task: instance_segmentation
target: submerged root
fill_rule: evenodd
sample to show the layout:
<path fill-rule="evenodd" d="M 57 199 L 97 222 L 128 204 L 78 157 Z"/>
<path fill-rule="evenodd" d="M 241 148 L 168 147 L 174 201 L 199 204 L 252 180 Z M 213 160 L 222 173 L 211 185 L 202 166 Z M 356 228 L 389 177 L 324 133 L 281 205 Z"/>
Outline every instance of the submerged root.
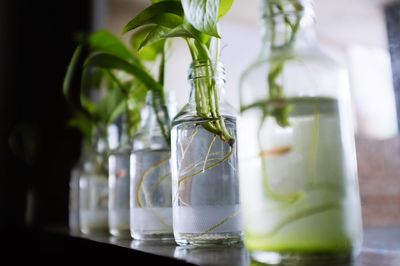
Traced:
<path fill-rule="evenodd" d="M 192 174 L 183 176 L 178 180 L 178 186 L 182 183 L 198 175 L 203 173 L 207 170 L 209 170 L 223 163 L 229 159 L 232 155 L 233 153 L 233 149 L 231 148 L 229 152 L 222 158 L 221 158 L 216 162 L 209 165 L 200 170 L 196 171 Z M 204 163 L 206 164 L 206 160 Z"/>
<path fill-rule="evenodd" d="M 180 189 L 183 184 L 187 182 L 191 182 L 193 177 L 204 174 L 208 171 L 213 169 L 227 162 L 232 169 L 236 169 L 229 160 L 233 155 L 236 149 L 233 146 L 234 142 L 230 144 L 221 139 L 225 144 L 229 145 L 229 150 L 225 154 L 222 152 L 211 152 L 219 136 L 219 135 L 215 133 L 208 146 L 204 159 L 192 163 L 179 171 L 178 185 L 176 193 L 174 197 L 174 205 L 179 204 L 182 206 L 190 206 L 190 203 L 186 202 L 182 199 L 183 195 L 180 195 L 184 192 L 180 191 Z M 217 223 L 211 226 L 199 235 L 195 237 L 191 237 L 194 239 L 201 236 L 209 233 L 224 224 L 228 221 L 239 215 L 239 211 L 227 216 Z M 189 143 L 185 148 L 180 164 L 182 166 L 184 163 L 184 156 L 189 149 L 192 144 L 194 138 L 192 133 Z M 211 122 L 210 122 L 202 126 L 213 128 Z M 185 184 L 190 186 L 192 184 Z M 176 202 L 178 199 L 179 203 Z"/>
<path fill-rule="evenodd" d="M 216 224 L 207 229 L 202 233 L 196 237 L 200 237 L 211 232 L 228 221 L 237 216 L 240 214 L 240 210 L 239 210 L 234 213 L 226 217 Z"/>
<path fill-rule="evenodd" d="M 144 206 L 144 204 L 140 195 L 141 191 L 143 191 L 144 197 L 147 204 L 151 206 L 151 200 L 149 196 L 144 188 L 144 185 L 145 181 L 151 172 L 155 171 L 157 168 L 161 167 L 164 163 L 168 162 L 169 158 L 165 158 L 167 159 L 162 159 L 162 160 L 154 164 L 148 168 L 144 172 L 140 179 L 138 187 L 136 191 L 136 200 L 139 206 L 139 207 L 143 208 Z"/>
<path fill-rule="evenodd" d="M 335 209 L 337 209 L 341 207 L 339 203 L 333 202 L 330 203 L 322 204 L 319 206 L 314 207 L 302 210 L 302 211 L 295 212 L 283 219 L 280 223 L 275 226 L 275 228 L 265 235 L 270 237 L 277 233 L 283 228 L 289 224 L 290 224 L 298 220 L 321 213 Z"/>
<path fill-rule="evenodd" d="M 164 220 L 153 208 L 151 200 L 152 197 L 161 183 L 172 175 L 169 173 L 162 176 L 159 179 L 150 189 L 150 191 L 145 190 L 145 182 L 148 177 L 151 173 L 155 171 L 169 161 L 169 158 L 165 158 L 146 169 L 146 170 L 141 177 L 139 183 L 136 193 L 136 202 L 140 208 L 148 208 L 156 219 L 162 224 L 166 227 L 171 227 L 172 225 Z M 144 203 L 140 194 L 143 193 L 144 197 Z"/>

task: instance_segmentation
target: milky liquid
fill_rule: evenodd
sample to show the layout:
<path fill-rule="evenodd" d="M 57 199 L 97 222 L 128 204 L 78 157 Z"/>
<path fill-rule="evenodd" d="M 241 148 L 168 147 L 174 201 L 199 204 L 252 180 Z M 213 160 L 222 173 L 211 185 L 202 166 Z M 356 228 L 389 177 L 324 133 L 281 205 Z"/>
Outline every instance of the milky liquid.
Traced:
<path fill-rule="evenodd" d="M 250 251 L 270 251 L 288 253 L 350 253 L 359 248 L 362 239 L 360 208 L 352 131 L 348 131 L 347 125 L 340 120 L 339 106 L 336 100 L 325 98 L 298 98 L 289 101 L 291 110 L 289 115 L 290 127 L 280 127 L 272 117 L 262 120 L 261 111 L 256 108 L 244 112 L 240 124 L 240 165 L 241 191 L 245 229 L 245 242 Z"/>
<path fill-rule="evenodd" d="M 96 233 L 100 232 L 102 233 L 108 231 L 108 181 L 106 177 L 91 175 L 83 175 L 80 180 L 80 184 L 79 199 L 80 200 L 79 211 L 81 231 L 86 234 Z"/>
<path fill-rule="evenodd" d="M 172 239 L 172 201 L 170 165 L 169 166 L 170 150 L 140 150 L 134 152 L 131 157 L 132 174 L 131 189 L 131 203 L 130 214 L 131 218 L 130 225 L 132 237 L 136 239 L 160 239 L 165 240 Z"/>

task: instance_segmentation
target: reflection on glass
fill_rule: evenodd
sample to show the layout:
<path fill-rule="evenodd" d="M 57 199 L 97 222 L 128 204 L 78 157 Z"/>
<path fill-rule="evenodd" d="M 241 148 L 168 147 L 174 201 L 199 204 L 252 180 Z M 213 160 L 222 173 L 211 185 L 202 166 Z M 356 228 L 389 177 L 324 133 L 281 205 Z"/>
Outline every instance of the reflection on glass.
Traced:
<path fill-rule="evenodd" d="M 195 263 L 201 265 L 218 265 L 243 266 L 249 266 L 249 257 L 247 252 L 244 246 L 240 245 L 233 245 L 235 246 L 219 247 L 197 248 L 180 246 L 175 249 L 174 257 L 187 261 L 191 263 Z"/>

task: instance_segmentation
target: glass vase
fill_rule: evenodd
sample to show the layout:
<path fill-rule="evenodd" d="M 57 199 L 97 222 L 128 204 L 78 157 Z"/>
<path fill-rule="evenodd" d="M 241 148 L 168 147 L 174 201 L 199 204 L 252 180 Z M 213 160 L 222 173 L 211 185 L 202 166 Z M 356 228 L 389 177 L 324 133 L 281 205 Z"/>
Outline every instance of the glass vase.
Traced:
<path fill-rule="evenodd" d="M 82 165 L 79 161 L 72 169 L 69 184 L 69 228 L 70 232 L 74 233 L 78 233 L 80 231 L 79 216 L 79 182 L 82 169 Z"/>
<path fill-rule="evenodd" d="M 101 234 L 108 234 L 108 163 L 108 151 L 109 149 L 107 137 L 102 134 L 100 135 L 96 134 L 93 141 L 93 148 L 88 154 L 84 162 L 79 182 L 79 211 L 80 231 L 84 234 L 92 235 Z"/>
<path fill-rule="evenodd" d="M 192 64 L 189 77 L 191 87 L 190 102 L 182 109 L 174 119 L 172 125 L 171 158 L 173 194 L 173 217 L 175 241 L 180 245 L 206 246 L 235 244 L 241 241 L 242 232 L 240 210 L 239 189 L 237 167 L 236 134 L 236 119 L 234 109 L 224 100 L 224 70 L 221 63 L 214 64 L 206 61 L 199 61 Z M 218 103 L 220 115 L 218 119 L 200 117 L 196 109 L 201 99 L 198 96 L 200 90 L 204 90 L 204 86 L 218 94 Z M 218 124 L 230 136 L 229 140 L 211 131 L 210 128 L 215 128 Z"/>
<path fill-rule="evenodd" d="M 130 202 L 130 155 L 132 150 L 127 131 L 125 119 L 123 119 L 123 123 L 121 135 L 119 143 L 116 149 L 113 149 L 110 153 L 108 161 L 109 165 L 109 199 L 108 203 L 109 225 L 109 230 L 111 235 L 120 238 L 130 238 L 130 222 L 129 218 L 130 208 L 129 206 Z"/>
<path fill-rule="evenodd" d="M 172 220 L 172 212 L 171 177 L 169 161 L 170 159 L 170 152 L 169 145 L 162 134 L 153 107 L 153 93 L 148 91 L 146 106 L 142 114 L 143 120 L 139 131 L 133 141 L 133 151 L 131 155 L 131 175 L 130 210 L 130 227 L 132 237 L 137 240 L 154 240 L 173 241 Z"/>
<path fill-rule="evenodd" d="M 310 1 L 264 0 L 265 18 L 263 49 L 257 61 L 249 67 L 242 77 L 241 88 L 241 120 L 239 130 L 240 152 L 240 179 L 245 231 L 245 244 L 254 260 L 265 263 L 283 264 L 296 262 L 300 265 L 322 265 L 326 262 L 348 262 L 360 252 L 362 237 L 361 211 L 357 178 L 355 151 L 346 70 L 324 54 L 317 44 L 313 27 L 313 13 Z M 290 23 L 297 28 L 286 26 Z"/>

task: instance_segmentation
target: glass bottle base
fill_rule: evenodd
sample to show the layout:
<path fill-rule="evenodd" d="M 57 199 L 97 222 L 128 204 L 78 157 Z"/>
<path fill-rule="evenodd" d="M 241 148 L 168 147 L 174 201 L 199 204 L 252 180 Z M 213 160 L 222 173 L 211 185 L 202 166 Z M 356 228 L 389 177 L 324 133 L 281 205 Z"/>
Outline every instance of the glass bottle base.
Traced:
<path fill-rule="evenodd" d="M 174 237 L 172 233 L 154 233 L 132 232 L 131 234 L 132 238 L 136 240 L 151 241 L 155 240 L 158 241 L 174 242 Z"/>
<path fill-rule="evenodd" d="M 80 230 L 82 234 L 87 235 L 100 236 L 109 235 L 109 232 L 107 227 L 103 228 L 97 227 L 82 227 Z"/>
<path fill-rule="evenodd" d="M 259 251 L 254 251 L 249 253 L 252 260 L 252 265 L 256 266 L 261 265 L 266 265 L 305 266 L 318 266 L 322 265 L 327 266 L 350 266 L 356 254 L 350 253 L 306 253 L 308 254 L 300 253 L 283 253 L 279 252 Z"/>
<path fill-rule="evenodd" d="M 110 229 L 109 233 L 113 236 L 120 239 L 131 239 L 130 229 L 111 228 Z"/>
<path fill-rule="evenodd" d="M 183 246 L 193 246 L 206 247 L 223 246 L 227 246 L 234 245 L 242 243 L 242 233 L 217 233 L 201 234 L 179 233 L 175 233 L 175 240 L 178 245 Z"/>

